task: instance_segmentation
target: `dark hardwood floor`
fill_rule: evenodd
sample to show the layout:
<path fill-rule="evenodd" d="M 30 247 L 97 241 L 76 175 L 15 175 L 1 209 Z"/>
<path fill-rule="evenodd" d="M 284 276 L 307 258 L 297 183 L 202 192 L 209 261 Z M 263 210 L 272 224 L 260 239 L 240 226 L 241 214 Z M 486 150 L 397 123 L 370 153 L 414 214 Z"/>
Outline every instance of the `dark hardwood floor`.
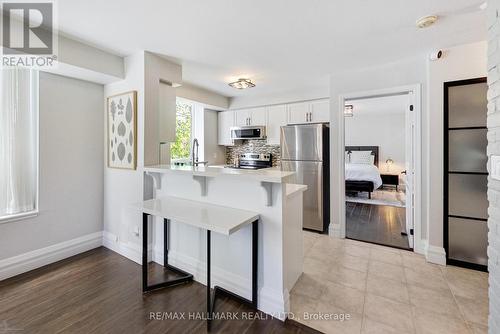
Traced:
<path fill-rule="evenodd" d="M 405 229 L 405 208 L 381 205 L 376 205 L 360 203 L 346 202 L 346 235 L 348 238 L 401 248 L 409 249 L 409 245 L 407 236 L 401 235 L 401 231 Z"/>
<path fill-rule="evenodd" d="M 195 317 L 205 316 L 206 294 L 205 286 L 195 282 L 157 291 L 143 296 L 141 289 L 141 266 L 105 248 L 102 247 L 0 282 L 0 333 L 118 333 L 123 334 L 134 333 L 206 333 L 206 322 L 202 319 L 189 319 L 190 314 Z M 220 317 L 223 312 L 236 312 L 238 320 L 214 320 L 211 333 L 315 333 L 317 332 L 290 322 L 282 322 L 258 312 L 259 319 L 242 319 L 243 313 L 256 315 L 251 310 L 231 299 L 219 298 L 217 302 L 217 311 Z M 174 316 L 184 314 L 186 319 L 170 320 L 152 320 L 152 313 L 160 312 L 156 317 Z M 155 264 L 150 266 L 153 279 L 159 279 L 163 274 L 163 267 Z"/>

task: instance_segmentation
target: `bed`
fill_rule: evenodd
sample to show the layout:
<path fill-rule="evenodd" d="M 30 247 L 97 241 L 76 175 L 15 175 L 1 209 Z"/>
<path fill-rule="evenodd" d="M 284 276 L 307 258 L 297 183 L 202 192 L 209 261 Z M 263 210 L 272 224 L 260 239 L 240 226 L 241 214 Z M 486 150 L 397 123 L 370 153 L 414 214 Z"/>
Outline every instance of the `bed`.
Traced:
<path fill-rule="evenodd" d="M 382 185 L 382 180 L 378 168 L 379 146 L 346 146 L 345 149 L 346 153 L 350 153 L 354 151 L 371 151 L 373 163 L 352 163 L 346 162 L 345 167 L 345 183 L 346 193 L 352 193 L 367 192 L 370 199 L 371 199 L 371 193 Z"/>

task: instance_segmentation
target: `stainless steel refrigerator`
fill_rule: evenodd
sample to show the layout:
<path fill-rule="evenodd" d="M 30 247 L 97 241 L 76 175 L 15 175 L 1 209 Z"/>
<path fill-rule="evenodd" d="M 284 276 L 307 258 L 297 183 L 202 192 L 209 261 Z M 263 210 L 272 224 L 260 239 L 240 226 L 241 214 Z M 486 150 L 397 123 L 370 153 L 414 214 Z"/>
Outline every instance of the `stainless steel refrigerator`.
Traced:
<path fill-rule="evenodd" d="M 303 221 L 303 228 L 316 231 L 323 233 L 326 232 L 329 222 L 330 211 L 329 188 L 329 128 L 328 124 L 305 124 L 303 125 L 293 125 L 281 127 L 281 169 L 285 171 L 292 171 L 296 172 L 296 178 L 295 182 L 299 184 L 304 184 L 309 187 L 304 194 Z"/>

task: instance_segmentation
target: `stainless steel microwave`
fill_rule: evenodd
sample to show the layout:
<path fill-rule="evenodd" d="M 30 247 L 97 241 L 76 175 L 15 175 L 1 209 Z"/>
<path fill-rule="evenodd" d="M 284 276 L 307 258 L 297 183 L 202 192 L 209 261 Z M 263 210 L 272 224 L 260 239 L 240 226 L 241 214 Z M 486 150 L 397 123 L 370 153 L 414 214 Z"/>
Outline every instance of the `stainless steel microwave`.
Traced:
<path fill-rule="evenodd" d="M 245 126 L 241 127 L 232 127 L 230 128 L 231 134 L 231 139 L 233 140 L 252 139 L 266 139 L 266 130 L 265 126 Z"/>

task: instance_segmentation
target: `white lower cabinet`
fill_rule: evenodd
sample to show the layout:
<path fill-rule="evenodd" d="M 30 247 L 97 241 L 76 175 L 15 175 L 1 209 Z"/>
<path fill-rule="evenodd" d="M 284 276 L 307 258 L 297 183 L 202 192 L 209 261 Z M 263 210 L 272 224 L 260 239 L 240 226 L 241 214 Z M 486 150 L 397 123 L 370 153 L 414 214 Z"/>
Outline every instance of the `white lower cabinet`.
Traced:
<path fill-rule="evenodd" d="M 234 126 L 235 120 L 235 111 L 224 111 L 218 113 L 218 145 L 230 146 L 234 145 L 234 141 L 231 139 L 230 132 L 230 128 Z"/>
<path fill-rule="evenodd" d="M 277 105 L 268 107 L 267 112 L 267 128 L 266 126 L 267 134 L 267 145 L 280 145 L 280 138 L 281 126 L 287 125 L 287 116 L 286 105 Z"/>

